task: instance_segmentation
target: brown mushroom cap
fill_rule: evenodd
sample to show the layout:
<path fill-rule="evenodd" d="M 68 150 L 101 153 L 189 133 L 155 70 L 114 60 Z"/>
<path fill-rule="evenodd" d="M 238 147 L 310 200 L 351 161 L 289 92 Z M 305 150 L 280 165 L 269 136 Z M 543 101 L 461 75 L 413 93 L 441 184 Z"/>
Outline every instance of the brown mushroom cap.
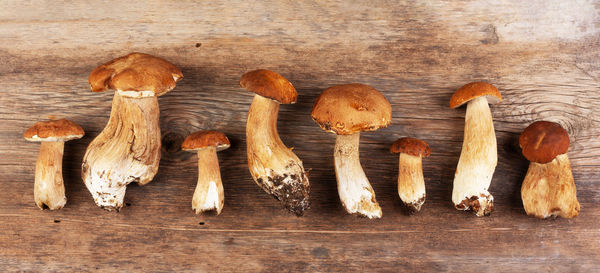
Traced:
<path fill-rule="evenodd" d="M 101 65 L 92 71 L 89 77 L 89 81 L 92 91 L 97 92 L 101 92 L 110 89 L 114 89 L 124 91 L 152 91 L 156 96 L 160 96 L 170 91 L 175 87 L 177 82 L 183 78 L 183 75 L 179 69 L 169 62 L 161 58 L 155 57 L 151 55 L 142 53 L 132 53 Z"/>
<path fill-rule="evenodd" d="M 239 82 L 240 86 L 251 92 L 270 99 L 275 100 L 283 104 L 292 104 L 297 102 L 297 91 L 290 82 L 278 73 L 264 69 L 260 69 L 245 73 L 241 78 Z"/>
<path fill-rule="evenodd" d="M 473 99 L 477 98 L 481 96 L 486 96 L 488 103 L 493 104 L 498 103 L 502 101 L 502 97 L 500 93 L 497 88 L 493 85 L 486 82 L 475 82 L 464 85 L 455 92 L 451 98 L 450 103 L 450 108 L 457 108 Z"/>
<path fill-rule="evenodd" d="M 67 141 L 80 138 L 84 136 L 84 130 L 80 126 L 73 122 L 69 120 L 63 119 L 58 120 L 42 121 L 36 123 L 31 127 L 24 133 L 24 138 L 29 141 L 33 141 L 37 142 L 44 141 Z"/>
<path fill-rule="evenodd" d="M 373 131 L 383 127 L 387 127 L 391 121 L 391 105 L 381 92 L 367 85 L 356 83 L 335 86 L 325 89 L 317 99 L 314 104 L 311 116 L 320 126 L 323 130 L 341 135 L 348 135 L 363 131 Z"/>
<path fill-rule="evenodd" d="M 522 154 L 530 161 L 544 164 L 552 161 L 558 155 L 567 153 L 570 142 L 567 131 L 558 124 L 553 122 L 543 121 L 537 121 L 528 126 L 521 134 L 519 140 L 520 147 L 522 148 Z"/>
<path fill-rule="evenodd" d="M 220 132 L 216 131 L 199 131 L 189 135 L 184 141 L 181 146 L 182 150 L 187 151 L 195 151 L 204 149 L 210 147 L 216 147 L 217 151 L 221 151 L 230 148 L 230 143 L 226 135 Z"/>
<path fill-rule="evenodd" d="M 426 157 L 430 155 L 431 151 L 429 145 L 425 141 L 418 139 L 409 137 L 405 137 L 399 139 L 394 142 L 390 148 L 390 153 L 405 153 L 413 156 Z"/>

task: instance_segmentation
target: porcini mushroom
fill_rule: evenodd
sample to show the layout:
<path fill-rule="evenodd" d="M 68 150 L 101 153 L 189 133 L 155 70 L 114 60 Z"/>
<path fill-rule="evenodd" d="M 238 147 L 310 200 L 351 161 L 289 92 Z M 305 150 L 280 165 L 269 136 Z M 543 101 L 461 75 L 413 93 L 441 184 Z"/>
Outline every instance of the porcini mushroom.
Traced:
<path fill-rule="evenodd" d="M 422 158 L 430 155 L 430 149 L 428 145 L 425 141 L 416 138 L 404 137 L 395 141 L 390 148 L 390 153 L 399 153 L 398 191 L 399 197 L 408 208 L 411 213 L 420 211 L 426 197 L 426 193 L 422 167 Z"/>
<path fill-rule="evenodd" d="M 58 120 L 42 121 L 36 123 L 25 132 L 24 136 L 26 140 L 36 142 L 41 142 L 40 150 L 36 165 L 35 172 L 34 197 L 36 205 L 41 209 L 48 208 L 51 210 L 56 210 L 62 208 L 66 203 L 65 188 L 62 173 L 62 164 L 64 148 L 64 142 L 83 137 L 84 131 L 80 126 L 69 120 L 62 119 Z"/>
<path fill-rule="evenodd" d="M 136 53 L 131 54 L 115 59 L 98 67 L 91 72 L 89 81 L 92 91 L 101 92 L 110 89 L 116 90 L 112 104 L 112 109 L 108 123 L 101 133 L 88 145 L 82 164 L 82 177 L 96 204 L 101 207 L 108 210 L 119 210 L 122 206 L 127 184 L 136 182 L 143 186 L 151 181 L 158 170 L 161 153 L 161 136 L 159 124 L 159 109 L 157 97 L 165 94 L 173 89 L 178 81 L 183 78 L 181 71 L 168 61 L 146 54 Z"/>
<path fill-rule="evenodd" d="M 455 174 L 453 186 L 452 200 L 457 210 L 471 210 L 478 216 L 489 215 L 493 208 L 493 197 L 488 191 L 497 162 L 497 144 L 491 112 L 488 104 L 493 104 L 501 102 L 502 98 L 497 88 L 487 82 L 474 82 L 463 86 L 455 92 L 450 101 L 450 108 L 456 108 L 467 103 L 467 108 L 465 117 L 464 138 L 461 153 Z"/>
<path fill-rule="evenodd" d="M 323 130 L 337 134 L 334 155 L 335 171 L 337 180 L 339 197 L 347 212 L 351 214 L 357 214 L 370 218 L 380 218 L 382 214 L 381 208 L 376 200 L 375 194 L 364 172 L 359 159 L 359 140 L 361 131 L 373 131 L 389 125 L 391 121 L 391 106 L 387 99 L 377 90 L 367 85 L 355 83 L 335 86 L 325 89 L 315 102 L 311 115 L 314 120 Z"/>
<path fill-rule="evenodd" d="M 230 143 L 225 134 L 217 131 L 198 131 L 188 136 L 181 145 L 183 151 L 197 152 L 198 158 L 198 179 L 197 184 L 192 201 L 192 207 L 196 214 L 207 211 L 216 210 L 217 215 L 221 213 L 224 203 L 224 192 L 220 172 L 219 164 L 217 156 L 217 152 L 230 148 Z"/>
<path fill-rule="evenodd" d="M 537 121 L 528 126 L 521 134 L 519 140 L 523 155 L 531 162 L 521 188 L 521 195 L 525 211 L 529 215 L 539 218 L 557 217 L 572 218 L 578 215 L 580 207 L 576 194 L 576 189 L 567 152 L 570 144 L 568 133 L 558 123 L 543 121 Z"/>
<path fill-rule="evenodd" d="M 240 86 L 256 94 L 249 109 L 246 128 L 246 137 L 248 165 L 251 174 L 255 182 L 266 192 L 272 195 L 282 203 L 285 208 L 299 216 L 303 214 L 305 210 L 309 208 L 309 193 L 310 187 L 307 175 L 304 169 L 302 161 L 288 148 L 282 142 L 277 131 L 277 118 L 280 104 L 294 104 L 297 99 L 297 92 L 291 83 L 280 75 L 272 71 L 261 69 L 248 72 L 241 77 Z"/>

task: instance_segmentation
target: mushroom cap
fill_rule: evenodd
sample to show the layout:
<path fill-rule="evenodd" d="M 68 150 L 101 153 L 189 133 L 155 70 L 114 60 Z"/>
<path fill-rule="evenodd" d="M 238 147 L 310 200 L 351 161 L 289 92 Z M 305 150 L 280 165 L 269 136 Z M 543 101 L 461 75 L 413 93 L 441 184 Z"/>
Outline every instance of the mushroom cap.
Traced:
<path fill-rule="evenodd" d="M 348 135 L 363 131 L 374 131 L 380 128 L 389 126 L 391 119 L 391 105 L 381 92 L 367 85 L 356 83 L 333 86 L 325 89 L 319 97 L 315 101 L 311 115 L 314 121 L 318 123 L 323 130 L 341 135 Z"/>
<path fill-rule="evenodd" d="M 160 96 L 170 91 L 175 87 L 177 82 L 183 78 L 181 71 L 171 63 L 163 59 L 147 54 L 136 52 L 120 57 L 101 65 L 92 71 L 89 77 L 89 83 L 93 92 L 102 92 L 108 89 L 114 89 L 124 91 L 152 91 L 156 96 Z"/>
<path fill-rule="evenodd" d="M 213 131 L 203 130 L 190 134 L 184 141 L 181 146 L 182 150 L 187 151 L 195 151 L 204 149 L 210 147 L 216 147 L 216 151 L 220 151 L 230 148 L 230 143 L 226 135 L 218 131 Z"/>
<path fill-rule="evenodd" d="M 259 69 L 245 73 L 241 78 L 239 82 L 240 86 L 251 92 L 270 99 L 275 100 L 282 104 L 291 104 L 296 103 L 298 94 L 294 87 L 286 78 L 275 72 L 264 69 Z"/>
<path fill-rule="evenodd" d="M 429 145 L 425 141 L 418 139 L 409 137 L 405 137 L 399 139 L 394 142 L 390 148 L 390 153 L 405 153 L 413 156 L 426 157 L 430 155 L 431 151 Z"/>
<path fill-rule="evenodd" d="M 537 121 L 528 126 L 521 134 L 519 138 L 519 143 L 522 150 L 522 154 L 530 161 L 544 164 L 550 162 L 559 155 L 567 153 L 570 142 L 567 131 L 557 123 L 545 121 Z"/>
<path fill-rule="evenodd" d="M 78 139 L 84 136 L 84 130 L 78 125 L 74 122 L 69 120 L 63 119 L 58 120 L 40 121 L 36 123 L 31 127 L 24 133 L 24 138 L 29 141 L 39 142 L 44 141 L 50 141 L 63 142 L 75 139 Z"/>
<path fill-rule="evenodd" d="M 450 108 L 455 108 L 459 107 L 473 99 L 477 98 L 481 96 L 486 96 L 488 103 L 492 104 L 496 104 L 502 102 L 502 97 L 500 93 L 497 88 L 493 85 L 486 82 L 473 82 L 463 86 L 456 91 L 451 98 L 450 103 Z"/>

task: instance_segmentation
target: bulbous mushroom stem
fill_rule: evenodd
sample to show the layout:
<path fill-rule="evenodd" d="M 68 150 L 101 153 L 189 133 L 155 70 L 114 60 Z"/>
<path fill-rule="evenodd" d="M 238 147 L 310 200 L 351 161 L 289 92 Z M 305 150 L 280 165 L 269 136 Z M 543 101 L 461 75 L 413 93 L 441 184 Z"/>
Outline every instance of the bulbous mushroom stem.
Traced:
<path fill-rule="evenodd" d="M 360 133 L 356 133 L 349 135 L 337 135 L 334 153 L 335 172 L 337 180 L 338 192 L 341 201 L 347 212 L 351 214 L 358 214 L 370 218 L 379 218 L 383 215 L 380 207 L 376 200 L 375 194 L 366 176 L 360 163 L 359 154 L 359 147 Z"/>
<path fill-rule="evenodd" d="M 39 155 L 36 164 L 35 174 L 34 195 L 35 203 L 40 209 L 44 209 L 44 205 L 51 210 L 61 209 L 66 203 L 65 188 L 62 173 L 62 163 L 64 147 L 64 142 L 60 141 L 56 142 L 43 141 L 41 144 Z"/>
<path fill-rule="evenodd" d="M 216 149 L 215 147 L 208 147 L 198 151 L 198 180 L 192 202 L 192 207 L 196 214 L 207 211 L 216 210 L 217 215 L 221 213 L 224 203 L 224 191 L 221 178 L 219 164 Z"/>
<path fill-rule="evenodd" d="M 467 106 L 465 121 L 464 137 L 462 149 L 455 175 L 452 198 L 456 208 L 460 210 L 471 210 L 475 212 L 477 216 L 489 215 L 493 208 L 493 197 L 488 191 L 497 162 L 497 145 L 491 112 L 486 97 L 480 97 L 470 101 Z"/>
<path fill-rule="evenodd" d="M 399 160 L 398 187 L 398 195 L 411 212 L 419 212 L 425 200 L 426 195 L 424 179 L 422 168 L 422 158 L 419 156 L 415 156 L 404 153 L 400 153 Z"/>

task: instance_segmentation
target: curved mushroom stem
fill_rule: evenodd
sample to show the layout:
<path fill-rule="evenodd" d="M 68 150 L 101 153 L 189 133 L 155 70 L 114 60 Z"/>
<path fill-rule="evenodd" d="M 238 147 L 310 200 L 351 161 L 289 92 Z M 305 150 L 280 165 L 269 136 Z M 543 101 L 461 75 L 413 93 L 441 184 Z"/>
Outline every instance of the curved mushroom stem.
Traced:
<path fill-rule="evenodd" d="M 64 147 L 64 142 L 49 142 L 43 141 L 41 144 L 39 155 L 36 164 L 35 174 L 34 197 L 36 205 L 43 210 L 45 206 L 51 210 L 61 209 L 65 205 L 67 200 L 65 194 L 65 190 L 62 173 L 62 163 Z"/>
<path fill-rule="evenodd" d="M 527 214 L 539 218 L 557 217 L 572 218 L 577 216 L 581 207 L 576 196 L 576 189 L 569 161 L 567 154 L 560 154 L 552 161 L 545 164 L 530 162 L 529 168 L 522 185 L 521 192 L 524 207 Z"/>
<path fill-rule="evenodd" d="M 497 162 L 497 145 L 491 112 L 486 97 L 479 97 L 469 102 L 467 106 L 465 121 L 464 137 L 462 150 L 455 175 L 452 198 L 456 208 L 460 210 L 471 210 L 475 212 L 477 216 L 489 215 L 493 207 L 493 197 L 488 191 Z"/>
<path fill-rule="evenodd" d="M 381 209 L 375 198 L 375 194 L 366 176 L 360 163 L 359 154 L 359 147 L 360 133 L 356 133 L 351 135 L 337 135 L 334 153 L 335 171 L 337 180 L 339 197 L 347 212 L 351 214 L 357 213 L 368 218 L 379 218 L 383 215 Z"/>
<path fill-rule="evenodd" d="M 216 149 L 215 147 L 208 147 L 197 152 L 198 156 L 198 179 L 192 202 L 192 207 L 195 211 L 196 214 L 207 211 L 216 210 L 217 215 L 221 213 L 224 203 L 224 191 L 221 179 L 219 164 Z"/>
<path fill-rule="evenodd" d="M 88 189 L 92 195 L 97 205 L 108 210 L 117 210 L 122 207 L 127 183 L 136 182 L 143 185 L 151 181 L 158 170 L 161 153 L 161 146 L 159 120 L 159 110 L 157 96 L 138 98 L 127 97 L 116 92 L 113 101 L 110 118 L 107 125 L 103 130 L 89 145 L 83 160 L 82 169 L 82 177 Z"/>
<path fill-rule="evenodd" d="M 300 159 L 288 148 L 282 142 L 277 131 L 277 117 L 280 103 L 256 94 L 248 114 L 246 133 L 248 164 L 250 172 L 254 180 L 262 189 L 282 202 L 285 208 L 299 216 L 309 207 L 309 181 Z"/>
<path fill-rule="evenodd" d="M 398 187 L 398 192 L 399 196 L 403 202 L 408 208 L 411 213 L 418 212 L 423 204 L 426 196 L 424 180 L 422 168 L 422 158 L 419 156 L 415 156 L 404 153 L 400 153 L 399 160 Z"/>

